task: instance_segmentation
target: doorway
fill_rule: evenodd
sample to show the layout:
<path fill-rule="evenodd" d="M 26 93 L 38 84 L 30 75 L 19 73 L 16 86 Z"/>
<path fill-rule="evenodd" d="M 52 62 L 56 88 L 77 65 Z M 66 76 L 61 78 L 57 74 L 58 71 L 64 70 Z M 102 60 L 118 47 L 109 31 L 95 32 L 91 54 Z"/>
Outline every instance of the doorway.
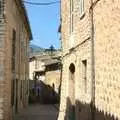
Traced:
<path fill-rule="evenodd" d="M 68 117 L 69 115 L 69 120 L 75 120 L 75 66 L 72 62 L 69 67 L 69 112 Z"/>

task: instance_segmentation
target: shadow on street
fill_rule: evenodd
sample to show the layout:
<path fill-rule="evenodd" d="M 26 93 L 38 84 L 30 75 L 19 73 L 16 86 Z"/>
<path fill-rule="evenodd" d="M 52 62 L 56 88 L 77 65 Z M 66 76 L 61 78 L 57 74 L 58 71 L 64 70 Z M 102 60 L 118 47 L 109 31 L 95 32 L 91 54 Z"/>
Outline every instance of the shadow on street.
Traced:
<path fill-rule="evenodd" d="M 28 107 L 24 109 L 22 109 L 22 110 L 18 115 L 17 113 L 14 117 L 13 115 L 13 120 L 57 120 L 58 114 L 58 105 L 53 104 L 55 105 L 50 104 L 44 105 L 38 104 L 35 104 L 31 105 Z"/>

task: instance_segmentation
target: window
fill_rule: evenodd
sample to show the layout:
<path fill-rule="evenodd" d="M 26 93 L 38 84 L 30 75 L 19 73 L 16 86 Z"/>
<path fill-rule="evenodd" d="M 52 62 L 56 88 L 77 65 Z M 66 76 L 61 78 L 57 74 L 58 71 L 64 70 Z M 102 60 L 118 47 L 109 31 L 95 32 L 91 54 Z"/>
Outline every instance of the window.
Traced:
<path fill-rule="evenodd" d="M 80 0 L 80 15 L 83 15 L 84 13 L 84 0 Z"/>
<path fill-rule="evenodd" d="M 2 2 L 0 0 L 0 16 L 2 12 Z"/>
<path fill-rule="evenodd" d="M 36 60 L 35 63 L 35 69 L 38 69 L 38 60 Z"/>
<path fill-rule="evenodd" d="M 73 29 L 74 25 L 74 21 L 73 23 L 74 19 L 74 13 L 73 15 L 74 8 L 74 4 L 73 0 L 70 0 L 70 33 L 72 33 L 74 28 Z"/>
<path fill-rule="evenodd" d="M 0 0 L 0 15 L 2 15 L 4 10 L 4 2 Z"/>
<path fill-rule="evenodd" d="M 2 61 L 0 61 L 0 80 L 3 80 L 4 78 L 4 62 Z"/>
<path fill-rule="evenodd" d="M 82 70 L 83 74 L 82 72 L 83 75 L 83 79 L 84 87 L 85 94 L 87 91 L 87 60 L 83 60 L 82 63 L 82 68 L 83 72 Z"/>
<path fill-rule="evenodd" d="M 23 90 L 22 91 L 23 85 L 22 83 L 24 82 L 21 80 L 21 84 L 20 91 L 20 98 L 22 101 L 22 97 L 24 96 L 22 96 Z"/>
<path fill-rule="evenodd" d="M 15 60 L 16 48 L 16 33 L 15 29 L 13 29 L 12 34 L 12 72 L 16 71 L 15 70 Z"/>
<path fill-rule="evenodd" d="M 15 101 L 14 100 L 15 92 L 14 94 L 15 86 L 15 80 L 13 78 L 11 81 L 11 106 L 13 106 Z"/>

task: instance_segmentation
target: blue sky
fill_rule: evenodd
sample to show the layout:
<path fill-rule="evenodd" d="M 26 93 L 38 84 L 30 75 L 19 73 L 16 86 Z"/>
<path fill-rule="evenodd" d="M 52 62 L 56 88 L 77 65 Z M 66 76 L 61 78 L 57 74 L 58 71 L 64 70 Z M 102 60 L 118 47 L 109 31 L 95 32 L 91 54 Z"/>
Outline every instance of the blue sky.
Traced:
<path fill-rule="evenodd" d="M 60 3 L 57 3 L 57 4 L 46 6 L 37 6 L 25 4 L 27 10 L 30 23 L 32 31 L 33 37 L 32 43 L 39 45 L 39 46 L 44 48 L 48 48 L 52 45 L 54 45 L 55 48 L 60 48 L 60 43 L 58 29 L 60 22 Z M 56 0 L 27 0 L 25 1 L 36 2 L 49 2 L 58 1 Z"/>

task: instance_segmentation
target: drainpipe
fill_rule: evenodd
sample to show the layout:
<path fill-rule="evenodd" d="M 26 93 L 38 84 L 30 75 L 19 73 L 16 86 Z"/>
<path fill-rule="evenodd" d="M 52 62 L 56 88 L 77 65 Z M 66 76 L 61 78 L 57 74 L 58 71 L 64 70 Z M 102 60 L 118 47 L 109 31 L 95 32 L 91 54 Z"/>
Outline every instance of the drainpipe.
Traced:
<path fill-rule="evenodd" d="M 95 53 L 94 46 L 94 28 L 93 13 L 93 0 L 91 0 L 90 14 L 91 22 L 91 74 L 92 80 L 91 84 L 92 82 L 91 89 L 91 119 L 94 120 L 95 120 L 95 55 L 94 51 Z"/>
<path fill-rule="evenodd" d="M 60 1 L 60 30 L 59 33 L 61 33 L 61 35 L 60 35 L 60 41 L 61 41 L 61 53 L 60 54 L 61 54 L 60 61 L 61 63 L 60 63 L 61 65 L 60 65 L 60 69 L 62 70 L 60 71 L 60 88 L 59 89 L 60 89 L 59 94 L 60 97 L 59 97 L 61 101 L 61 86 L 62 86 L 62 74 L 63 74 L 63 57 L 62 57 L 62 54 L 61 54 L 63 52 L 62 33 L 61 33 L 61 27 L 62 27 L 62 0 Z"/>
<path fill-rule="evenodd" d="M 61 60 L 61 64 L 60 69 L 61 67 L 60 76 L 60 83 L 59 94 L 61 100 L 61 90 L 62 82 L 62 78 L 63 66 L 62 62 Z"/>

